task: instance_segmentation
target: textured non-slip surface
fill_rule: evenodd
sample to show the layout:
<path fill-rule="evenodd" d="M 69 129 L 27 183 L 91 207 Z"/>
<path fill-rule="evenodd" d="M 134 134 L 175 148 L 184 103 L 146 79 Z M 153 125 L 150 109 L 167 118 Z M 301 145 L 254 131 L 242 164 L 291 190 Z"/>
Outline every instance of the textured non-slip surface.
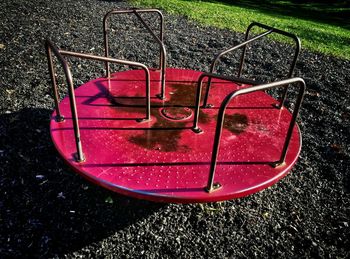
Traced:
<path fill-rule="evenodd" d="M 280 110 L 273 107 L 278 103 L 264 92 L 258 92 L 236 98 L 227 109 L 214 181 L 222 186 L 219 190 L 208 194 L 205 190 L 208 180 L 218 108 L 226 95 L 236 90 L 247 87 L 220 80 L 213 80 L 209 101 L 214 107 L 210 109 L 202 109 L 198 123 L 203 133 L 197 134 L 192 131 L 193 118 L 179 121 L 170 120 L 161 113 L 163 108 L 176 110 L 182 107 L 193 109 L 198 78 L 201 73 L 197 71 L 178 69 L 166 69 L 166 100 L 162 101 L 155 96 L 160 92 L 159 72 L 151 71 L 151 121 L 142 123 L 136 121 L 145 117 L 145 76 L 143 70 L 133 70 L 113 74 L 111 79 L 101 78 L 88 82 L 75 90 L 83 150 L 86 161 L 79 163 L 73 159 L 76 151 L 72 120 L 70 114 L 70 104 L 68 96 L 60 104 L 60 111 L 66 120 L 62 122 L 56 122 L 54 113 L 51 120 L 51 135 L 56 147 L 64 159 L 78 172 L 98 184 L 120 193 L 156 201 L 179 202 L 202 202 L 217 201 L 245 196 L 270 186 L 287 173 L 295 162 L 300 151 L 299 128 L 295 127 L 284 166 L 274 168 L 270 165 L 279 160 L 286 137 L 291 115 L 287 109 Z"/>

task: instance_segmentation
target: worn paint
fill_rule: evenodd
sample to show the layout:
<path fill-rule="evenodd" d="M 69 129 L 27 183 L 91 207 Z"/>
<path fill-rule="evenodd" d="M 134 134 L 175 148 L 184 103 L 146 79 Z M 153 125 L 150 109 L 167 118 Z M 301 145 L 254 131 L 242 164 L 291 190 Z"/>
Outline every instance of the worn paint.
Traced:
<path fill-rule="evenodd" d="M 236 113 L 232 115 L 226 115 L 224 121 L 224 128 L 235 134 L 239 135 L 245 131 L 249 124 L 248 118 L 247 116 L 243 114 Z"/>

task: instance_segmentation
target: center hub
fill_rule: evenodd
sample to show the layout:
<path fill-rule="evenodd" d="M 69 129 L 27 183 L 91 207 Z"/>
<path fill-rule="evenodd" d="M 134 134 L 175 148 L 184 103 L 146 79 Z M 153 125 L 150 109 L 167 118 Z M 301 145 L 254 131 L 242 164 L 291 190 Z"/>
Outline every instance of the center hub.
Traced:
<path fill-rule="evenodd" d="M 184 107 L 165 107 L 167 108 L 162 108 L 160 111 L 161 115 L 167 119 L 177 121 L 181 121 L 186 120 L 192 117 L 193 112 L 190 108 Z"/>

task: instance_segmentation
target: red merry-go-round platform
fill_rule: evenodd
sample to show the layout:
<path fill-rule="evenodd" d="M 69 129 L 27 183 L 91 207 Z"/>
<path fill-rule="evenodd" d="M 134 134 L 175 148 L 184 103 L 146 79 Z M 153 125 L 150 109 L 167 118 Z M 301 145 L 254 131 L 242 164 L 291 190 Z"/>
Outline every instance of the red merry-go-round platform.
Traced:
<path fill-rule="evenodd" d="M 251 194 L 272 185 L 287 173 L 295 163 L 300 151 L 301 139 L 298 127 L 294 128 L 286 159 L 284 166 L 274 168 L 270 165 L 279 159 L 291 118 L 290 112 L 286 109 L 274 108 L 278 102 L 264 92 L 258 92 L 238 98 L 228 107 L 222 136 L 215 179 L 223 187 L 209 195 L 205 190 L 208 178 L 218 107 L 225 96 L 234 90 L 246 87 L 221 80 L 213 81 L 209 102 L 215 106 L 201 110 L 199 117 L 199 126 L 204 131 L 198 135 L 191 130 L 193 122 L 193 107 L 197 80 L 201 73 L 197 71 L 178 69 L 167 69 L 166 98 L 165 102 L 156 97 L 159 90 L 159 72 L 151 71 L 151 121 L 141 123 L 136 120 L 144 117 L 145 104 L 144 91 L 145 93 L 144 73 L 140 70 L 134 70 L 112 74 L 111 79 L 101 78 L 88 82 L 75 90 L 82 144 L 84 148 L 85 162 L 75 162 L 74 155 L 76 151 L 68 96 L 60 102 L 61 113 L 65 114 L 65 122 L 56 122 L 54 113 L 51 120 L 51 135 L 56 147 L 63 158 L 79 173 L 95 183 L 114 191 L 135 197 L 158 201 L 177 202 L 197 202 L 226 200 Z M 189 117 L 178 120 L 166 117 L 161 111 L 165 109 L 182 111 L 182 107 L 190 107 Z"/>
<path fill-rule="evenodd" d="M 96 184 L 125 195 L 154 201 L 183 203 L 220 201 L 245 196 L 259 191 L 270 186 L 286 175 L 294 165 L 299 155 L 301 147 L 301 134 L 296 122 L 305 89 L 305 82 L 300 78 L 291 78 L 300 48 L 299 39 L 293 35 L 259 23 L 252 23 L 248 28 L 244 42 L 218 54 L 212 62 L 209 73 L 187 69 L 166 68 L 166 52 L 163 39 L 163 17 L 159 11 L 154 9 L 113 10 L 105 15 L 104 23 L 105 57 L 68 51 L 58 49 L 50 40 L 46 41 L 49 69 L 52 81 L 55 104 L 55 110 L 51 118 L 50 128 L 52 140 L 60 155 L 76 172 Z M 137 17 L 160 46 L 159 69 L 150 69 L 145 65 L 137 62 L 117 59 L 109 57 L 108 34 L 108 17 L 114 14 L 133 14 Z M 296 49 L 287 78 L 283 80 L 267 83 L 262 83 L 242 77 L 246 46 L 271 33 L 278 33 L 294 39 L 296 43 Z M 105 62 L 106 75 L 74 88 L 72 76 L 67 57 L 80 58 Z M 243 48 L 238 76 L 222 76 L 215 73 L 215 67 L 221 56 L 240 48 Z M 60 101 L 57 85 L 53 54 L 61 64 L 67 80 L 68 95 Z M 160 17 L 160 36 L 156 34 L 141 17 L 141 13 L 154 13 Z M 293 111 L 289 111 L 284 105 L 288 88 L 296 86 L 299 90 Z M 110 72 L 110 62 L 138 68 L 114 73 Z M 283 97 L 277 101 L 265 91 L 274 88 L 284 89 Z M 267 30 L 249 39 L 249 32 L 254 26 Z"/>

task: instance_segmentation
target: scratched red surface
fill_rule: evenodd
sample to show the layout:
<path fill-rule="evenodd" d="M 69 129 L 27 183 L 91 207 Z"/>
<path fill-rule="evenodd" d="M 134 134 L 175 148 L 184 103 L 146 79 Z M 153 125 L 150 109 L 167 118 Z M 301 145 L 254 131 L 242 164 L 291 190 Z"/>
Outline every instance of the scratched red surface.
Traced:
<path fill-rule="evenodd" d="M 54 112 L 51 122 L 51 133 L 52 139 L 59 153 L 74 170 L 91 181 L 111 190 L 134 197 L 166 202 L 204 202 L 225 200 L 247 195 L 268 187 L 287 174 L 296 161 L 301 147 L 301 140 L 298 127 L 294 128 L 285 166 L 274 168 L 268 164 L 279 159 L 291 116 L 287 109 L 278 110 L 272 106 L 278 102 L 263 91 L 235 98 L 227 110 L 223 133 L 221 139 L 215 181 L 221 184 L 222 188 L 211 193 L 204 192 L 208 178 L 218 107 L 227 94 L 242 87 L 249 87 L 214 79 L 208 102 L 215 106 L 210 109 L 203 109 L 200 115 L 199 126 L 204 132 L 198 135 L 192 131 L 193 116 L 183 121 L 170 120 L 162 116 L 161 109 L 165 107 L 176 112 L 177 106 L 190 107 L 193 111 L 196 83 L 201 72 L 191 70 L 177 69 L 166 69 L 166 100 L 162 101 L 155 96 L 160 92 L 159 72 L 151 70 L 151 122 L 138 123 L 136 119 L 145 117 L 145 76 L 143 71 L 136 70 L 114 73 L 111 79 L 101 78 L 90 81 L 75 90 L 83 151 L 87 160 L 82 163 L 75 162 L 73 156 L 76 151 L 69 102 L 67 97 L 60 102 L 60 109 L 65 118 L 64 122 L 57 123 L 54 119 Z"/>

